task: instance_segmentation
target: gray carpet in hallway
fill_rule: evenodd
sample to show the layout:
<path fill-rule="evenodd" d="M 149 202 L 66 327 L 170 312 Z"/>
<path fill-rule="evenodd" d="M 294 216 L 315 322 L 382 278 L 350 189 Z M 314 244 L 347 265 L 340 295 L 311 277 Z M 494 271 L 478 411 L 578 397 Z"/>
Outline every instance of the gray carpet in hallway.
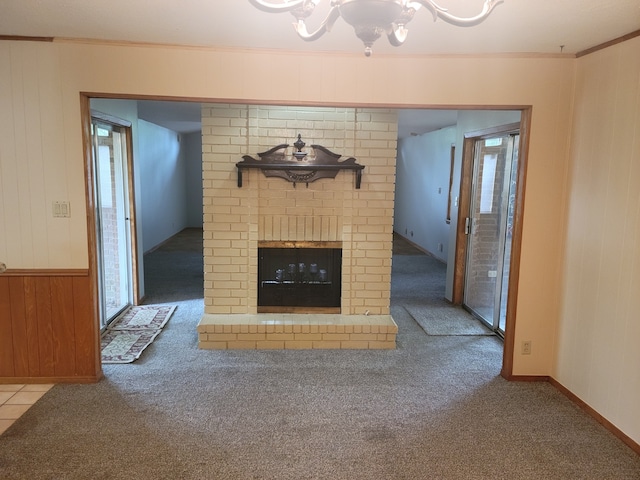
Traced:
<path fill-rule="evenodd" d="M 443 265 L 424 255 L 394 257 L 392 313 L 399 326 L 398 347 L 396 351 L 198 351 L 195 328 L 203 309 L 201 294 L 201 259 L 197 248 L 182 250 L 178 244 L 154 251 L 146 260 L 148 301 L 179 305 L 163 332 L 135 364 L 103 366 L 107 378 L 95 385 L 57 385 L 0 437 L 0 479 L 7 479 L 420 479 L 640 479 L 640 458 L 547 383 L 508 383 L 499 376 L 502 352 L 501 340 L 487 336 L 427 336 L 404 309 L 403 304 L 441 296 L 444 288 L 432 279 Z M 184 282 L 185 298 L 181 299 L 177 282 Z M 166 266 L 178 268 L 178 274 L 167 273 Z"/>

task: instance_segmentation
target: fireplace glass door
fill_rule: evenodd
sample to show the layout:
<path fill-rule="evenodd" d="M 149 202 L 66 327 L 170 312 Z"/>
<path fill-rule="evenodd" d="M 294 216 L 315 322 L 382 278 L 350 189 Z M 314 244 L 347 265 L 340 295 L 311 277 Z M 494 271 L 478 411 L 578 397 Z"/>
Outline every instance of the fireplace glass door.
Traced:
<path fill-rule="evenodd" d="M 337 248 L 258 248 L 258 311 L 270 313 L 277 312 L 327 312 L 334 313 L 339 312 L 341 301 L 341 249 Z"/>

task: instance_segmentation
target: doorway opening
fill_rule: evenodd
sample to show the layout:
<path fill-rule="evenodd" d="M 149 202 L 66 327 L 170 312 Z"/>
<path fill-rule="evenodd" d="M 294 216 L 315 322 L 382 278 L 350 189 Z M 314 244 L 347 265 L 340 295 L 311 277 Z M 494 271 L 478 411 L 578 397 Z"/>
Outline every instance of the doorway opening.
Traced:
<path fill-rule="evenodd" d="M 458 203 L 454 198 L 450 203 L 450 212 L 451 220 L 451 224 L 454 225 L 456 221 L 457 215 L 457 211 Z M 451 170 L 451 145 L 448 146 L 449 151 L 448 155 L 447 170 L 450 174 Z M 444 183 L 442 188 L 443 198 L 446 198 L 446 192 L 448 183 Z M 521 110 L 517 109 L 511 110 L 511 112 L 515 112 L 519 115 L 524 112 L 528 111 L 526 108 Z M 516 213 L 514 215 L 515 220 L 514 221 L 514 227 L 518 225 L 519 219 L 517 215 L 518 209 L 516 209 Z M 508 359 L 510 355 L 507 352 L 508 346 L 505 341 L 505 357 Z M 455 169 L 458 170 L 460 164 L 458 159 L 455 163 L 456 163 Z M 530 116 L 530 112 L 525 114 L 527 115 L 523 115 L 523 122 L 525 117 Z M 511 298 L 511 289 L 508 289 L 508 294 Z M 444 246 L 445 252 L 448 245 L 446 243 Z M 185 102 L 177 102 L 180 103 L 189 103 L 185 98 Z M 456 171 L 456 176 L 458 175 L 459 171 Z M 449 177 L 447 177 L 447 181 L 449 181 Z M 514 248 L 516 242 L 514 240 Z M 447 279 L 447 283 L 449 283 L 449 279 Z M 510 302 L 509 305 L 513 305 Z M 459 151 L 463 149 L 459 149 Z M 455 184 L 453 187 L 455 188 Z M 439 194 L 442 192 L 438 192 Z M 174 103 L 176 102 L 171 102 Z"/>
<path fill-rule="evenodd" d="M 524 190 L 526 175 L 526 148 L 531 112 L 528 108 L 509 110 L 458 110 L 450 126 L 441 125 L 424 133 L 412 132 L 399 139 L 396 172 L 396 199 L 394 215 L 394 232 L 436 260 L 434 271 L 446 270 L 446 278 L 438 288 L 439 298 L 463 310 L 468 238 L 464 231 L 472 197 L 474 141 L 483 136 L 512 135 L 511 154 L 520 153 L 518 161 L 510 164 L 509 178 L 511 191 L 503 197 L 509 209 L 507 222 L 502 231 L 507 232 L 509 241 L 497 246 L 497 250 L 504 253 L 501 264 L 485 271 L 484 276 L 500 286 L 498 324 L 494 330 L 492 317 L 490 327 L 499 336 L 504 338 L 503 376 L 510 378 L 513 364 L 513 343 L 520 255 Z M 512 136 L 520 131 L 520 137 Z M 472 314 L 466 311 L 470 319 Z"/>

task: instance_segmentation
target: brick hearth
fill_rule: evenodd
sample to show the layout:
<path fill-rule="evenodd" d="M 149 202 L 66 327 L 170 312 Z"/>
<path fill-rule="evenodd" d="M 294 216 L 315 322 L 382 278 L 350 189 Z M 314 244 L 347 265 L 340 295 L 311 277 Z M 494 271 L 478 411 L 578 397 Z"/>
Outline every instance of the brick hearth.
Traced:
<path fill-rule="evenodd" d="M 228 349 L 366 349 L 393 349 L 396 345 L 396 335 L 398 328 L 390 315 L 338 315 L 268 314 L 251 315 L 205 315 L 198 326 L 198 339 L 200 348 L 223 350 Z"/>

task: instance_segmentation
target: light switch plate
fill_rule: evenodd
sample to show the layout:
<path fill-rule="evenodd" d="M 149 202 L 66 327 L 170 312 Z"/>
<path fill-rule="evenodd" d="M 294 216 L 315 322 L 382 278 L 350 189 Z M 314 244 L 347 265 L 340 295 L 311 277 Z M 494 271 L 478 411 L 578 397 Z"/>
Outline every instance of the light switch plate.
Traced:
<path fill-rule="evenodd" d="M 58 218 L 66 218 L 70 217 L 70 201 L 53 201 L 53 217 Z"/>

